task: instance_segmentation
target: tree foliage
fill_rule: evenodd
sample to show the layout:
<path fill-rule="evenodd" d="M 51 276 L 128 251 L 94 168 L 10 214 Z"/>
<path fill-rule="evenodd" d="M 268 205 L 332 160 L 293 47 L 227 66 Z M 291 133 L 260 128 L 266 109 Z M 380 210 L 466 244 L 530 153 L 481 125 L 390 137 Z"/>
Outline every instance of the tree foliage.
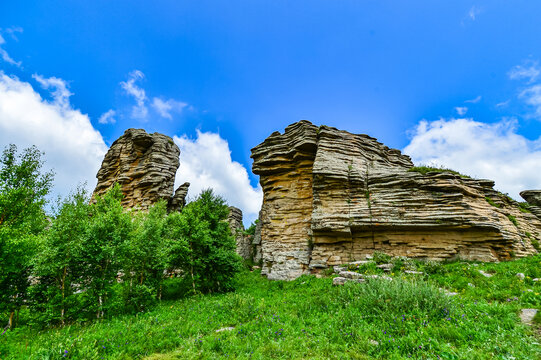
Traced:
<path fill-rule="evenodd" d="M 191 279 L 193 291 L 207 293 L 228 291 L 234 289 L 234 275 L 240 270 L 241 260 L 235 251 L 236 245 L 226 220 L 229 212 L 227 205 L 221 197 L 217 196 L 210 189 L 202 192 L 196 200 L 188 204 L 178 216 L 171 217 L 169 225 L 172 230 L 173 240 L 177 242 L 177 251 L 173 254 L 171 266 L 181 268 L 183 273 Z"/>
<path fill-rule="evenodd" d="M 58 203 L 47 220 L 43 207 L 52 182 L 52 173 L 41 174 L 41 153 L 35 148 L 27 149 L 18 157 L 14 145 L 5 150 L 0 162 L 0 270 L 0 317 L 9 316 L 9 324 L 13 325 L 13 316 L 20 307 L 31 309 L 30 321 L 43 325 L 52 325 L 99 319 L 125 313 L 145 311 L 161 299 L 166 274 L 175 274 L 182 284 L 189 284 L 189 288 L 179 287 L 186 293 L 205 293 L 233 290 L 235 274 L 240 270 L 241 260 L 235 251 L 235 243 L 227 222 L 228 208 L 223 199 L 213 194 L 211 190 L 204 191 L 180 213 L 167 214 L 165 201 L 159 202 L 145 212 L 134 212 L 123 208 L 121 202 L 123 195 L 118 184 L 91 203 L 83 186 Z"/>
<path fill-rule="evenodd" d="M 6 146 L 0 159 L 0 302 L 0 311 L 7 311 L 9 315 L 9 326 L 13 327 L 13 315 L 22 305 L 26 301 L 29 282 L 30 261 L 36 247 L 36 238 L 46 226 L 47 221 L 43 208 L 45 197 L 50 190 L 53 177 L 52 172 L 41 174 L 41 168 L 43 163 L 41 159 L 42 154 L 34 147 L 26 149 L 19 156 L 15 145 Z"/>

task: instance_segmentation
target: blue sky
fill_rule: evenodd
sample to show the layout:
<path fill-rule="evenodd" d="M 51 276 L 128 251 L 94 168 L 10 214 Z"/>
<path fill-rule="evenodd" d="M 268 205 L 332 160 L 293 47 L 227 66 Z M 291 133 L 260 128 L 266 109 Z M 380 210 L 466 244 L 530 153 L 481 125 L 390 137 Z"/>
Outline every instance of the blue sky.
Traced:
<path fill-rule="evenodd" d="M 495 178 L 497 188 L 517 198 L 520 188 L 541 188 L 541 21 L 541 3 L 537 1 L 316 1 L 256 1 L 21 1 L 0 2 L 0 69 L 4 78 L 0 91 L 0 145 L 37 143 L 43 148 L 62 185 L 62 190 L 86 178 L 93 185 L 97 156 L 130 126 L 175 136 L 187 156 L 184 171 L 191 174 L 189 180 L 218 187 L 229 200 L 253 216 L 260 194 L 257 177 L 251 173 L 250 149 L 276 130 L 281 131 L 289 124 L 302 119 L 376 137 L 386 145 L 404 150 L 419 162 L 452 167 L 475 176 Z M 46 132 L 51 130 L 85 139 L 61 149 L 61 141 Z M 87 162 L 69 158 L 71 146 L 81 147 Z M 23 116 L 35 105 L 34 120 L 18 121 L 18 116 Z M 44 108 L 52 111 L 49 117 L 40 118 Z M 72 163 L 84 168 L 80 172 L 67 166 Z"/>

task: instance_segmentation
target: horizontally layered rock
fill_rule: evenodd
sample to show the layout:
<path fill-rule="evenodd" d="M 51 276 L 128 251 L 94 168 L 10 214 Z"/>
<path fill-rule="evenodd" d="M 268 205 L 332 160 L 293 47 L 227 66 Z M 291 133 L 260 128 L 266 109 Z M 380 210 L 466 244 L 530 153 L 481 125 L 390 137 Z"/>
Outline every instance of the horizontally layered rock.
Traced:
<path fill-rule="evenodd" d="M 157 133 L 149 134 L 141 129 L 129 129 L 112 144 L 103 161 L 100 169 L 97 174 L 98 182 L 92 197 L 93 202 L 96 195 L 102 195 L 116 183 L 120 184 L 124 197 L 121 204 L 127 208 L 138 208 L 144 211 L 161 199 L 173 205 L 175 209 L 180 209 L 184 204 L 188 184 L 183 184 L 177 191 L 173 198 L 173 191 L 175 175 L 179 165 L 179 158 L 180 150 L 170 137 Z"/>
<path fill-rule="evenodd" d="M 326 267 L 361 259 L 377 250 L 393 255 L 420 258 L 445 259 L 459 256 L 466 259 L 488 261 L 499 260 L 536 253 L 531 241 L 540 238 L 541 221 L 530 212 L 521 212 L 517 203 L 494 190 L 492 181 L 471 179 L 447 172 L 420 173 L 408 171 L 414 167 L 409 157 L 401 154 L 399 150 L 390 149 L 369 136 L 353 134 L 326 126 L 316 127 L 306 120 L 287 126 L 283 135 L 277 131 L 252 150 L 253 172 L 259 175 L 265 196 L 260 216 L 263 273 L 274 279 L 289 279 Z"/>
<path fill-rule="evenodd" d="M 529 205 L 528 209 L 538 217 L 541 219 L 541 190 L 525 190 L 520 193 L 520 195 Z"/>
<path fill-rule="evenodd" d="M 228 223 L 236 242 L 236 251 L 243 259 L 247 260 L 252 258 L 252 251 L 251 238 L 244 233 L 245 231 L 243 223 L 243 218 L 242 211 L 236 207 L 230 206 L 229 208 Z"/>

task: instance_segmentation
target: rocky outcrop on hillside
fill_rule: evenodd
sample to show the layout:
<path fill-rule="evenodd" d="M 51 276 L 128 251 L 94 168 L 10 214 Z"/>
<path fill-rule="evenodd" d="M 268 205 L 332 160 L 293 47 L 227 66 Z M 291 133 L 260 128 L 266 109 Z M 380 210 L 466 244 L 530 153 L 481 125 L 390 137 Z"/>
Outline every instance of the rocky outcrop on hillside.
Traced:
<path fill-rule="evenodd" d="M 184 205 L 185 198 L 189 184 L 185 183 L 178 188 L 173 197 L 174 180 L 176 172 L 179 166 L 179 158 L 180 150 L 170 137 L 157 133 L 149 134 L 141 129 L 129 129 L 112 144 L 103 161 L 100 169 L 97 174 L 98 183 L 93 193 L 92 202 L 96 195 L 102 195 L 116 183 L 120 184 L 124 197 L 121 204 L 126 208 L 136 208 L 146 210 L 160 199 L 164 199 L 170 204 L 170 208 L 177 210 L 181 209 Z"/>
<path fill-rule="evenodd" d="M 236 242 L 236 251 L 243 259 L 247 260 L 252 258 L 252 254 L 251 237 L 245 235 L 245 231 L 243 223 L 243 218 L 242 211 L 236 207 L 230 206 L 229 209 L 228 223 Z"/>
<path fill-rule="evenodd" d="M 272 279 L 290 279 L 331 266 L 362 259 L 377 250 L 393 255 L 441 260 L 456 257 L 473 260 L 494 261 L 536 253 L 531 240 L 540 240 L 541 221 L 531 213 L 520 211 L 518 203 L 494 190 L 492 181 L 471 179 L 449 172 L 416 173 L 410 158 L 395 149 L 390 149 L 369 136 L 354 134 L 325 126 L 317 127 L 307 121 L 301 121 L 287 127 L 284 133 L 274 132 L 261 144 L 252 149 L 253 172 L 259 176 L 264 193 L 264 201 L 260 216 L 261 253 L 263 265 L 262 272 Z"/>
<path fill-rule="evenodd" d="M 520 195 L 529 205 L 528 210 L 529 210 L 533 213 L 539 218 L 541 219 L 541 190 L 525 190 L 520 193 Z"/>

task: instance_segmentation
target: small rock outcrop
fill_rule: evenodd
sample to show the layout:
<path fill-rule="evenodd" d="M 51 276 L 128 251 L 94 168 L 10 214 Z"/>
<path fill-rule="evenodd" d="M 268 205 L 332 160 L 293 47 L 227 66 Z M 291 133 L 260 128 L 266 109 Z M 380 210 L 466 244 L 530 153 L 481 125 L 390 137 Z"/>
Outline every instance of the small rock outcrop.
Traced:
<path fill-rule="evenodd" d="M 229 210 L 228 223 L 236 242 L 236 251 L 243 259 L 247 260 L 252 258 L 252 253 L 251 238 L 244 233 L 243 216 L 241 210 L 230 205 Z"/>
<path fill-rule="evenodd" d="M 168 205 L 168 211 L 171 212 L 179 212 L 183 209 L 186 204 L 186 199 L 187 193 L 189 189 L 190 183 L 186 182 L 184 183 L 178 187 L 174 194 L 170 199 Z"/>
<path fill-rule="evenodd" d="M 518 203 L 494 190 L 494 181 L 472 179 L 448 172 L 431 172 L 424 174 L 414 171 L 411 159 L 398 150 L 388 148 L 370 136 L 354 134 L 326 126 L 317 127 L 306 120 L 287 126 L 284 133 L 274 132 L 261 144 L 252 149 L 253 172 L 259 176 L 265 199 L 260 213 L 260 226 L 254 240 L 260 236 L 262 263 L 262 273 L 273 279 L 291 279 L 335 265 L 362 259 L 377 250 L 391 255 L 440 260 L 456 257 L 473 260 L 495 261 L 537 253 L 531 242 L 541 238 L 541 220 L 531 213 L 521 212 Z"/>
<path fill-rule="evenodd" d="M 533 213 L 539 218 L 541 219 L 541 190 L 525 190 L 520 193 L 520 195 L 530 206 L 529 205 L 529 210 Z"/>
<path fill-rule="evenodd" d="M 149 134 L 141 129 L 127 129 L 124 134 L 113 143 L 107 153 L 97 174 L 98 183 L 93 193 L 92 202 L 97 195 L 101 196 L 116 183 L 120 184 L 124 197 L 121 204 L 126 208 L 138 208 L 142 210 L 146 210 L 161 199 L 166 200 L 172 208 L 179 209 L 184 205 L 185 198 L 189 184 L 185 183 L 173 194 L 175 175 L 179 165 L 179 158 L 180 150 L 170 137 L 157 133 Z"/>

